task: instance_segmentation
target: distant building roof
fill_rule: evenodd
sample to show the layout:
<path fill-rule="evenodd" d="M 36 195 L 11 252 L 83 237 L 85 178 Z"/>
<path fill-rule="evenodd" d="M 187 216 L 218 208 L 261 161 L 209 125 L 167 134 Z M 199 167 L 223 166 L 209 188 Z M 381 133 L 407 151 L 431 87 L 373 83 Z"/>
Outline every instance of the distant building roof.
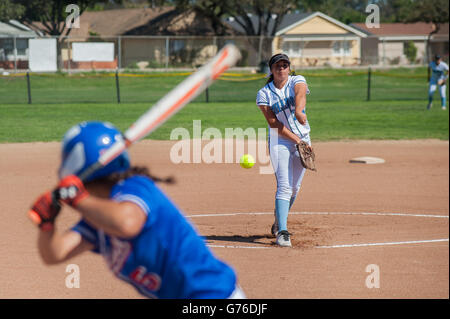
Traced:
<path fill-rule="evenodd" d="M 433 29 L 433 25 L 430 23 L 419 22 L 410 24 L 402 23 L 381 23 L 379 28 L 368 28 L 365 23 L 353 23 L 350 25 L 356 28 L 369 35 L 380 36 L 427 36 Z M 442 25 L 441 26 L 439 31 L 436 35 L 442 36 L 449 35 L 449 24 L 447 23 Z"/>
<path fill-rule="evenodd" d="M 173 7 L 163 7 L 154 9 L 150 8 L 124 9 L 97 11 L 85 11 L 80 17 L 81 21 L 89 24 L 88 30 L 104 36 L 115 35 L 123 35 L 132 30 L 146 25 L 159 16 L 173 10 Z M 72 29 L 73 35 L 77 34 Z"/>
<path fill-rule="evenodd" d="M 212 36 L 216 35 L 216 31 L 214 29 L 210 20 L 200 12 L 194 9 L 184 11 L 174 10 L 167 11 L 157 16 L 149 22 L 131 30 L 129 30 L 123 35 L 162 35 L 195 36 Z M 221 31 L 228 35 L 236 34 L 236 30 L 225 24 L 225 29 Z"/>
<path fill-rule="evenodd" d="M 70 31 L 69 36 L 75 38 L 85 38 L 93 35 L 104 36 L 102 37 L 125 35 L 215 35 L 214 31 L 209 20 L 194 10 L 182 11 L 177 10 L 173 7 L 154 8 L 120 9 L 98 11 L 85 11 L 80 17 L 80 28 L 74 28 Z M 37 22 L 32 24 L 42 31 L 43 25 Z M 234 30 L 229 27 L 227 34 L 235 34 Z"/>
<path fill-rule="evenodd" d="M 10 20 L 7 22 L 0 22 L 0 37 L 34 37 L 38 34 L 26 26 L 15 20 Z"/>

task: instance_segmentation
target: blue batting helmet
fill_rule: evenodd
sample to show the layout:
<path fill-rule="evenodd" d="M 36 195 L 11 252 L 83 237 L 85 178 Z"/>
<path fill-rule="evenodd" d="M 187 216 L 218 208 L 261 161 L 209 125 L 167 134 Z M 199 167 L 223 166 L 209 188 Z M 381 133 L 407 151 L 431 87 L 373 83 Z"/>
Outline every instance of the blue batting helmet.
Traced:
<path fill-rule="evenodd" d="M 80 123 L 72 127 L 65 134 L 62 143 L 62 155 L 61 164 L 58 173 L 60 179 L 70 175 L 78 175 L 91 165 L 97 161 L 102 153 L 113 145 L 118 140 L 123 138 L 121 132 L 111 124 L 106 122 L 100 122 L 91 121 Z M 84 181 L 87 182 L 118 172 L 123 172 L 129 169 L 130 165 L 128 152 L 124 151 L 119 156 L 104 167 L 95 172 Z"/>

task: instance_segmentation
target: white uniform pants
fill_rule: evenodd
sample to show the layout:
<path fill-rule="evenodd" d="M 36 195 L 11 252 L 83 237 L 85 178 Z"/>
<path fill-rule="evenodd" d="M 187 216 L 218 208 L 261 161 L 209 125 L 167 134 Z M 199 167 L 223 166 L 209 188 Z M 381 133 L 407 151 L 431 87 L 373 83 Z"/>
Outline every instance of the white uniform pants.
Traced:
<path fill-rule="evenodd" d="M 301 186 L 301 183 L 305 173 L 305 169 L 301 164 L 298 152 L 295 147 L 295 143 L 280 137 L 271 134 L 269 138 L 269 149 L 271 161 L 276 176 L 277 184 L 276 199 L 291 201 L 291 197 L 296 197 Z M 311 144 L 309 135 L 302 139 L 309 144 Z"/>

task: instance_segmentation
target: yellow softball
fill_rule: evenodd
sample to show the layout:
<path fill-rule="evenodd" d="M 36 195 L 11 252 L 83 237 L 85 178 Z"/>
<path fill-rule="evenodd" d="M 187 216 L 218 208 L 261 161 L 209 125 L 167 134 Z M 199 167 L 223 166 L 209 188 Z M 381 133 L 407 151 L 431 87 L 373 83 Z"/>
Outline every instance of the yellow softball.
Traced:
<path fill-rule="evenodd" d="M 244 154 L 240 159 L 240 165 L 244 168 L 248 168 L 246 169 L 253 167 L 253 166 L 255 163 L 255 161 L 252 155 L 248 154 Z"/>

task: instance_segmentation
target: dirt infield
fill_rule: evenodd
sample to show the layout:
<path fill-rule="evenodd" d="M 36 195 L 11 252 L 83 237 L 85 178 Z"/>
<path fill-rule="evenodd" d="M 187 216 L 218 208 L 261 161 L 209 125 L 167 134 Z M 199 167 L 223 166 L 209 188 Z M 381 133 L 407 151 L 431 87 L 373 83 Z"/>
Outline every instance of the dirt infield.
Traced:
<path fill-rule="evenodd" d="M 273 174 L 259 174 L 259 162 L 251 169 L 243 169 L 237 164 L 173 164 L 168 157 L 174 142 L 164 141 L 142 141 L 131 149 L 132 161 L 149 166 L 154 174 L 163 176 L 172 175 L 178 180 L 175 185 L 161 187 L 186 214 L 217 256 L 231 264 L 238 273 L 240 283 L 249 298 L 449 298 L 449 145 L 447 141 L 423 140 L 417 141 L 372 141 L 316 143 L 318 173 L 307 172 L 298 198 L 289 215 L 288 228 L 293 234 L 293 249 L 274 246 L 274 239 L 269 236 L 273 216 L 274 196 L 276 183 Z M 59 158 L 59 143 L 0 144 L 0 200 L 2 208 L 0 212 L 0 298 L 140 298 L 133 288 L 112 277 L 101 257 L 88 253 L 69 262 L 80 267 L 80 288 L 66 288 L 67 264 L 48 267 L 43 265 L 38 255 L 36 246 L 37 230 L 26 218 L 26 210 L 38 194 L 56 184 L 56 170 Z M 57 227 L 62 230 L 77 221 L 79 217 L 75 210 L 65 209 L 58 220 Z M 379 288 L 368 288 L 365 281 L 371 273 L 366 271 L 367 265 L 377 265 L 379 269 Z M 349 159 L 361 156 L 374 156 L 387 160 L 384 164 L 350 164 Z"/>

